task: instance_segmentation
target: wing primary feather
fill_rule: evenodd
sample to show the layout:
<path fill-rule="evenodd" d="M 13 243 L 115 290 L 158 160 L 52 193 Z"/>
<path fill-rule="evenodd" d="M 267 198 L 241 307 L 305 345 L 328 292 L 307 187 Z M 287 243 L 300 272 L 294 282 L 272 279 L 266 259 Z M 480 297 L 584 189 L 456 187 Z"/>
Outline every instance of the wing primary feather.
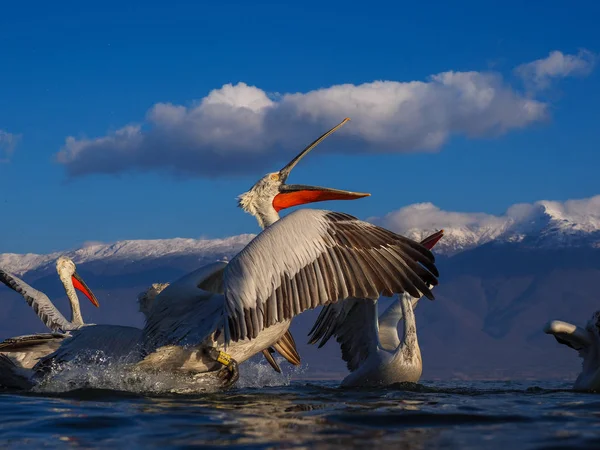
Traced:
<path fill-rule="evenodd" d="M 342 213 L 306 209 L 294 211 L 267 228 L 250 242 L 228 265 L 224 273 L 224 291 L 226 312 L 232 319 L 232 336 L 239 340 L 256 335 L 264 328 L 293 317 L 305 310 L 357 297 L 375 302 L 380 295 L 390 296 L 407 292 L 412 295 L 433 298 L 430 287 L 437 284 L 438 273 L 433 253 L 423 245 L 405 237 Z M 335 324 L 335 315 L 328 309 L 323 312 L 312 331 L 312 337 L 331 321 Z M 244 308 L 261 315 L 247 322 L 241 312 Z"/>

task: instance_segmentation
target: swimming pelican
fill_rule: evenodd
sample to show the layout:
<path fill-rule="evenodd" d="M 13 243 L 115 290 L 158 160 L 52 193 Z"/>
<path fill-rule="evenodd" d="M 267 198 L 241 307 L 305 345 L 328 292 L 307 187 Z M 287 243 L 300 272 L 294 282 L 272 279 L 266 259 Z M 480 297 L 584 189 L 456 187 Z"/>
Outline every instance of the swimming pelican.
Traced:
<path fill-rule="evenodd" d="M 558 342 L 571 348 L 578 351 L 579 356 L 583 359 L 582 370 L 574 384 L 574 390 L 584 391 L 593 390 L 600 390 L 600 311 L 596 311 L 588 322 L 584 328 L 566 322 L 558 321 L 550 321 L 544 328 L 544 332 L 548 334 L 552 334 Z"/>
<path fill-rule="evenodd" d="M 80 328 L 84 323 L 76 290 L 82 292 L 94 306 L 99 307 L 97 298 L 78 274 L 75 265 L 71 259 L 65 256 L 60 256 L 56 262 L 56 270 L 64 288 L 71 307 L 71 320 L 67 320 L 45 294 L 35 289 L 19 278 L 0 268 L 0 281 L 20 294 L 33 309 L 41 320 L 53 332 L 19 336 L 6 339 L 0 343 L 0 352 L 13 359 L 18 366 L 29 368 L 33 367 L 38 359 L 55 351 L 66 337 L 70 337 L 70 331 Z"/>
<path fill-rule="evenodd" d="M 58 343 L 47 355 L 42 355 L 37 363 L 31 368 L 18 365 L 9 358 L 0 356 L 0 386 L 17 389 L 30 389 L 38 383 L 43 376 L 53 369 L 59 368 L 65 363 L 77 360 L 79 364 L 105 362 L 118 360 L 123 363 L 136 363 L 142 358 L 140 343 L 142 330 L 131 326 L 109 325 L 95 325 L 89 324 L 72 331 L 67 335 L 56 335 L 70 338 Z M 263 353 L 268 352 L 267 360 L 276 371 L 280 373 L 281 369 L 271 353 L 278 352 L 294 365 L 300 365 L 300 360 L 292 335 L 288 331 L 281 339 Z M 193 361 L 187 362 L 189 355 L 182 349 L 173 346 L 173 348 L 163 348 L 159 355 L 162 359 L 154 369 L 169 370 L 192 371 L 188 366 L 193 366 Z M 154 283 L 145 291 L 138 295 L 139 310 L 147 317 L 158 296 L 170 283 Z M 233 343 L 233 348 L 241 344 Z"/>
<path fill-rule="evenodd" d="M 313 335 L 308 343 L 313 344 L 320 340 L 319 349 L 334 335 L 342 350 L 342 357 L 351 373 L 341 382 L 343 387 L 360 386 L 383 386 L 401 382 L 418 382 L 422 372 L 422 360 L 417 338 L 416 324 L 413 310 L 419 300 L 405 292 L 377 318 L 377 302 L 359 298 L 355 298 L 325 306 L 308 335 Z M 430 250 L 443 237 L 443 229 L 420 242 Z M 402 342 L 398 335 L 398 325 L 404 316 L 405 323 Z"/>
<path fill-rule="evenodd" d="M 164 289 L 152 310 L 144 328 L 144 342 L 149 353 L 144 363 L 151 366 L 160 363 L 161 348 L 176 346 L 195 353 L 195 369 L 199 372 L 220 369 L 219 374 L 228 386 L 239 378 L 238 362 L 271 346 L 285 334 L 293 317 L 308 309 L 354 297 L 375 301 L 382 295 L 390 296 L 407 292 L 414 297 L 433 297 L 429 286 L 436 285 L 438 273 L 432 253 L 419 243 L 344 213 L 308 209 L 295 211 L 280 220 L 279 212 L 286 208 L 318 201 L 359 199 L 370 194 L 310 186 L 285 184 L 290 172 L 308 152 L 350 119 L 346 119 L 308 146 L 280 171 L 267 174 L 248 191 L 239 197 L 239 206 L 256 218 L 263 231 L 229 262 L 218 262 L 202 268 Z"/>
<path fill-rule="evenodd" d="M 141 359 L 140 348 L 140 340 L 142 336 L 142 330 L 136 327 L 107 324 L 103 325 L 85 324 L 80 327 L 69 332 L 69 334 L 57 335 L 60 340 L 53 341 L 54 347 L 49 353 L 40 356 L 33 367 L 29 368 L 18 365 L 4 355 L 0 354 L 0 387 L 29 390 L 37 384 L 50 370 L 59 368 L 65 363 L 77 360 L 79 364 L 105 362 L 118 360 L 125 363 L 130 362 L 135 363 Z M 164 288 L 165 284 L 157 283 L 138 296 L 139 310 L 146 316 L 157 293 Z"/>

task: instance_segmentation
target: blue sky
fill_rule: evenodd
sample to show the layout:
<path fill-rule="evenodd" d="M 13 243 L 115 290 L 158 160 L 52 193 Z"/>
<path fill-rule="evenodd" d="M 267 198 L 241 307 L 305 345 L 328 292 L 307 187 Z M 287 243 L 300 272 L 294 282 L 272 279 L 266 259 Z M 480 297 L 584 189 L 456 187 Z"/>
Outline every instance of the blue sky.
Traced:
<path fill-rule="evenodd" d="M 600 70 L 594 64 L 600 45 L 596 21 L 600 14 L 598 2 L 546 2 L 543 7 L 519 2 L 429 2 L 425 3 L 365 2 L 304 2 L 293 4 L 241 2 L 102 2 L 84 3 L 13 2 L 0 8 L 1 62 L 0 91 L 0 143 L 0 159 L 8 160 L 0 164 L 0 252 L 46 252 L 77 247 L 86 241 L 180 237 L 218 237 L 259 230 L 254 220 L 237 208 L 235 198 L 266 172 L 278 170 L 293 153 L 348 115 L 353 118 L 340 135 L 323 144 L 296 168 L 289 181 L 370 192 L 373 196 L 359 201 L 322 203 L 316 206 L 340 210 L 365 218 L 382 215 L 415 202 L 431 202 L 444 210 L 500 214 L 514 203 L 589 197 L 599 193 L 600 139 Z M 244 103 L 249 98 L 266 102 L 275 113 L 203 110 L 198 106 L 214 89 L 219 91 L 210 98 Z M 574 64 L 542 79 L 516 67 L 547 58 L 557 50 Z M 207 137 L 214 121 L 233 130 L 232 138 Z M 133 139 L 115 140 L 115 132 L 129 125 L 139 126 Z M 430 78 L 449 71 L 470 74 L 468 79 Z M 390 112 L 388 107 L 408 95 L 412 103 Z M 488 94 L 499 100 L 477 110 Z M 382 95 L 373 81 L 390 81 Z M 470 85 L 475 86 L 477 99 L 467 99 Z M 221 87 L 231 83 L 232 98 Z M 552 72 L 552 64 L 535 66 Z M 184 117 L 172 125 L 183 109 Z"/>

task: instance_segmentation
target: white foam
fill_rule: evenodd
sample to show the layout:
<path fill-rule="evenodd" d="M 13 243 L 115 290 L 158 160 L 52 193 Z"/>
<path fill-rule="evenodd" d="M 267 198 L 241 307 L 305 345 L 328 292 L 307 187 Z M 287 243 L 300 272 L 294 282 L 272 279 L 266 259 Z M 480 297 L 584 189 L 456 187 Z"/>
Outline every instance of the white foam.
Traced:
<path fill-rule="evenodd" d="M 33 392 L 48 393 L 60 393 L 80 389 L 106 389 L 144 394 L 163 394 L 167 393 L 190 394 L 216 392 L 220 390 L 221 383 L 215 372 L 200 374 L 191 374 L 168 371 L 147 372 L 137 369 L 126 359 L 115 360 L 105 357 L 100 351 L 85 355 L 51 368 L 49 372 L 40 383 L 33 388 Z M 240 378 L 234 387 L 239 388 L 256 388 L 289 385 L 293 376 L 304 372 L 306 367 L 290 367 L 283 359 L 279 362 L 282 367 L 282 374 L 276 373 L 268 364 L 261 362 L 247 361 L 240 366 Z"/>

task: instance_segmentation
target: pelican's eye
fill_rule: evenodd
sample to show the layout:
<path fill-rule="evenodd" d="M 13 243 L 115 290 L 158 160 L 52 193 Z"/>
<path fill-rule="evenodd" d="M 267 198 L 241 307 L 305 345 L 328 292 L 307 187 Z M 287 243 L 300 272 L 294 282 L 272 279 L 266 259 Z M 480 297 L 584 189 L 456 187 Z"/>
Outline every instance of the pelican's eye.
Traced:
<path fill-rule="evenodd" d="M 280 177 L 278 173 L 274 173 L 270 175 L 270 179 L 273 181 L 278 181 Z"/>

